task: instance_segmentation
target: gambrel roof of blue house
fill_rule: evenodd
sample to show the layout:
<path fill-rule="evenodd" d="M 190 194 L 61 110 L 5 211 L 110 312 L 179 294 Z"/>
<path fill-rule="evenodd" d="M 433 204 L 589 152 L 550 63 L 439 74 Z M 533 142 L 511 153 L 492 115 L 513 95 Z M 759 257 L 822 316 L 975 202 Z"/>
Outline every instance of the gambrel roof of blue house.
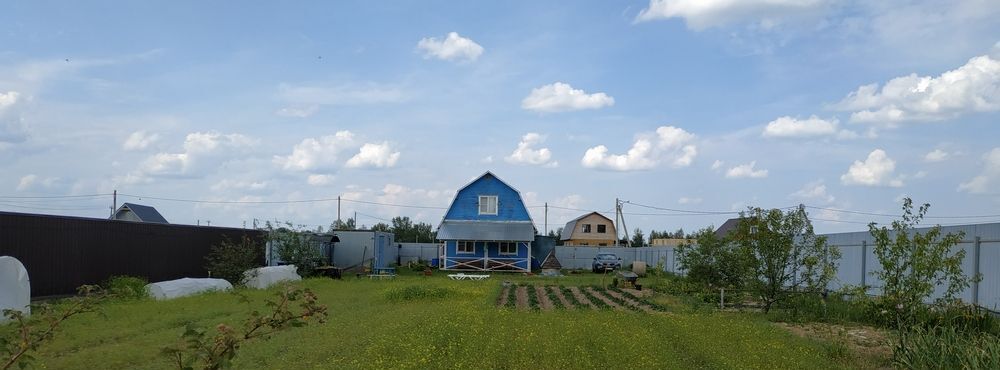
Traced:
<path fill-rule="evenodd" d="M 501 180 L 488 171 L 458 190 L 437 231 L 437 240 L 486 240 L 509 241 L 533 241 L 535 232 L 534 224 L 518 190 Z M 497 196 L 496 214 L 483 215 L 478 212 L 480 195 Z"/>

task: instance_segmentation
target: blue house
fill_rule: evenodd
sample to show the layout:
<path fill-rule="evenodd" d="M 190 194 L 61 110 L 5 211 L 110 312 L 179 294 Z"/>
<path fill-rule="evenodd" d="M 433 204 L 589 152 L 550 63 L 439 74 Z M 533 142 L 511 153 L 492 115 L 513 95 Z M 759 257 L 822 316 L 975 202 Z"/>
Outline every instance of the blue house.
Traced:
<path fill-rule="evenodd" d="M 459 190 L 437 230 L 437 239 L 443 242 L 441 249 L 441 270 L 488 271 L 515 271 L 530 272 L 531 247 L 535 237 L 534 225 L 518 191 L 498 178 L 492 172 L 487 172 Z"/>

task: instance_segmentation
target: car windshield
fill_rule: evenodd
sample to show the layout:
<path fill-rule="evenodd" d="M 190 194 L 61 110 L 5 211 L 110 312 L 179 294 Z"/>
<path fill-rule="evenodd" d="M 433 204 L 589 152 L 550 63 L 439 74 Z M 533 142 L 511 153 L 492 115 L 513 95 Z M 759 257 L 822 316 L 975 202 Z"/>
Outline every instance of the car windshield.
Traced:
<path fill-rule="evenodd" d="M 613 259 L 617 259 L 616 255 L 612 254 L 598 254 L 597 257 L 599 259 L 608 260 Z"/>

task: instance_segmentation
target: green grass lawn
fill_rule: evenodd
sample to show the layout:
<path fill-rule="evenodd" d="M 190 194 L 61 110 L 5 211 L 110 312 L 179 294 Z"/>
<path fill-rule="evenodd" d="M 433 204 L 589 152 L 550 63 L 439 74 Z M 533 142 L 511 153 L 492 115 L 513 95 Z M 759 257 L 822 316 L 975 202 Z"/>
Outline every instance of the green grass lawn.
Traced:
<path fill-rule="evenodd" d="M 602 276 L 591 274 L 554 278 L 496 275 L 487 281 L 450 281 L 439 271 L 432 277 L 406 275 L 390 281 L 309 279 L 298 284 L 312 289 L 329 308 L 329 320 L 324 324 L 289 329 L 267 340 L 248 343 L 241 348 L 234 367 L 243 369 L 416 368 L 760 368 L 842 368 L 855 367 L 841 356 L 831 355 L 824 344 L 797 337 L 759 317 L 702 310 L 677 310 L 652 314 L 633 311 L 589 310 L 518 311 L 495 307 L 502 280 L 549 285 L 579 285 L 600 284 Z M 146 369 L 171 368 L 168 360 L 160 355 L 161 347 L 177 342 L 188 321 L 207 328 L 222 323 L 238 325 L 252 308 L 230 293 L 213 293 L 167 301 L 141 301 L 103 304 L 103 315 L 88 314 L 73 318 L 38 354 L 37 369 Z M 399 291 L 414 284 L 447 290 L 448 296 L 400 300 Z M 246 291 L 256 306 L 275 291 Z M 656 279 L 644 279 L 645 285 L 655 284 Z"/>

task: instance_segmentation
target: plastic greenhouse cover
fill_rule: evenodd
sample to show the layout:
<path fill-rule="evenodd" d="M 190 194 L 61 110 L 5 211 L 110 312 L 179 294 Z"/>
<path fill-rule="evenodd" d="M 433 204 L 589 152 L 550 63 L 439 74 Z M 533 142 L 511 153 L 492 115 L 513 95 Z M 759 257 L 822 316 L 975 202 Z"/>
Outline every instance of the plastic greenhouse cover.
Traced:
<path fill-rule="evenodd" d="M 259 289 L 264 289 L 283 281 L 296 281 L 301 280 L 301 276 L 297 274 L 297 267 L 293 265 L 278 266 L 263 267 L 247 270 L 244 274 L 246 278 L 246 283 L 247 287 Z"/>
<path fill-rule="evenodd" d="M 204 278 L 183 278 L 181 279 L 151 283 L 146 286 L 150 296 L 158 300 L 164 300 L 187 296 L 207 291 L 224 290 L 232 289 L 232 285 L 227 281 L 222 279 Z"/>
<path fill-rule="evenodd" d="M 18 259 L 8 256 L 0 256 L 0 311 L 7 309 L 16 310 L 26 313 L 30 313 L 30 282 L 27 271 L 23 265 Z M 6 317 L 0 316 L 0 322 L 6 321 Z"/>

